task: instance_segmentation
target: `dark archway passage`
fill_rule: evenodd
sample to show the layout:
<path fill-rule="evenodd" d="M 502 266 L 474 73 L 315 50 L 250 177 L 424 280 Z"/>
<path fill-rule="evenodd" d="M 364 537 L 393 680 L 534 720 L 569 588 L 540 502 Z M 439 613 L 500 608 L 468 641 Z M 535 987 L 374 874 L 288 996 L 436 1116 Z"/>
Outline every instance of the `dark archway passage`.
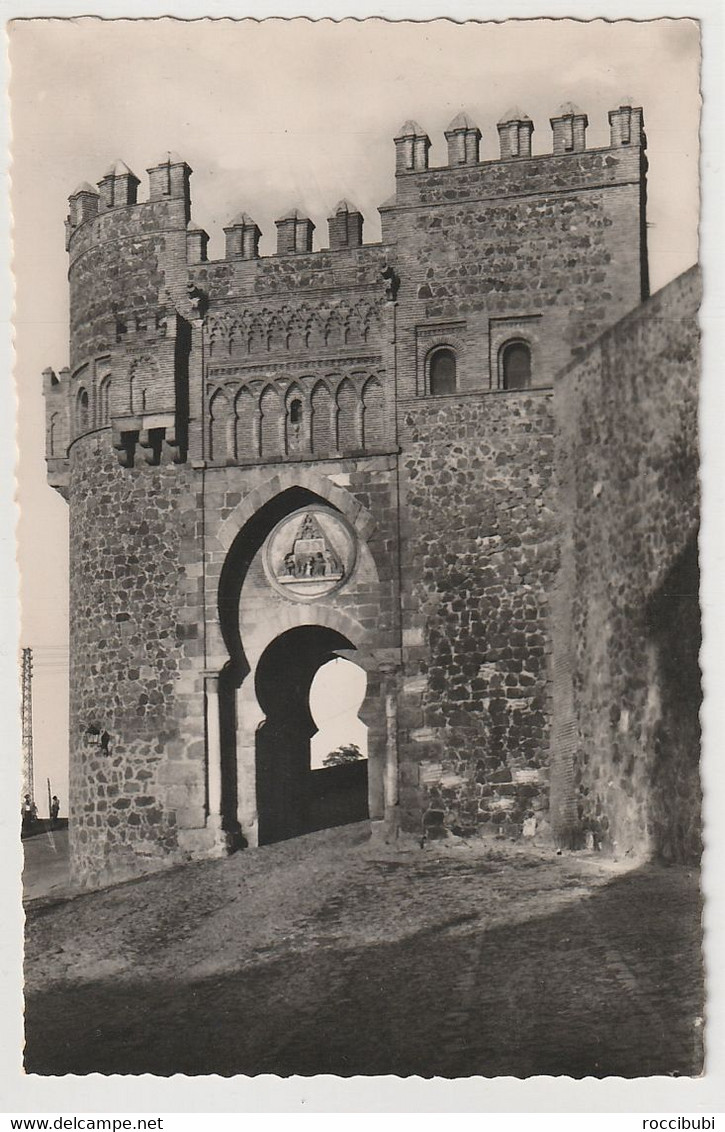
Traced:
<path fill-rule="evenodd" d="M 301 485 L 286 489 L 266 502 L 245 524 L 235 539 L 225 560 L 220 579 L 218 595 L 218 610 L 220 629 L 229 654 L 229 659 L 220 674 L 219 687 L 220 735 L 222 772 L 222 817 L 224 830 L 237 835 L 241 830 L 238 811 L 237 691 L 249 673 L 250 667 L 241 641 L 239 607 L 241 590 L 251 564 L 270 532 L 278 522 L 288 514 L 307 505 L 328 505 L 324 499 Z"/>
<path fill-rule="evenodd" d="M 310 739 L 317 730 L 309 708 L 309 693 L 315 673 L 340 650 L 353 648 L 351 642 L 337 631 L 321 626 L 301 626 L 284 632 L 267 647 L 257 666 L 255 688 L 258 701 L 267 718 L 256 734 L 256 779 L 260 846 L 317 830 L 368 818 L 367 761 L 312 771 L 310 764 Z"/>

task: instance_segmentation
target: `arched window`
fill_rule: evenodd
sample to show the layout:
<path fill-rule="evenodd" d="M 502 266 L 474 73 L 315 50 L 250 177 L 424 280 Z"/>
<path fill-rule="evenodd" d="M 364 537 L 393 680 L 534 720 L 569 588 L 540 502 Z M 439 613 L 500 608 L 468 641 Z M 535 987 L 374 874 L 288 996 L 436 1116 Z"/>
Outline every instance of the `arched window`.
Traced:
<path fill-rule="evenodd" d="M 88 393 L 85 389 L 81 388 L 77 395 L 77 424 L 79 431 L 87 430 L 89 426 L 89 397 Z"/>
<path fill-rule="evenodd" d="M 280 403 L 279 394 L 274 386 L 268 385 L 262 394 L 259 404 L 259 409 L 261 413 L 260 426 L 260 455 L 265 458 L 279 454 L 283 444 L 283 437 L 281 433 L 281 426 L 284 422 L 284 411 Z"/>
<path fill-rule="evenodd" d="M 514 341 L 503 345 L 501 352 L 501 388 L 509 390 L 525 389 L 531 387 L 531 351 L 527 343 L 522 341 Z"/>
<path fill-rule="evenodd" d="M 110 402 L 111 380 L 111 375 L 107 373 L 102 380 L 99 389 L 99 424 L 103 426 L 108 425 L 110 418 Z"/>
<path fill-rule="evenodd" d="M 352 382 L 346 377 L 341 382 L 337 391 L 337 450 L 341 452 L 360 449 L 361 442 L 358 436 L 358 425 L 359 419 L 358 408 L 360 403 L 358 394 Z"/>
<path fill-rule="evenodd" d="M 287 414 L 288 418 L 287 431 L 287 453 L 301 452 L 303 443 L 302 431 L 303 413 L 303 403 L 296 390 L 290 390 L 290 398 L 287 403 Z"/>
<path fill-rule="evenodd" d="M 55 456 L 58 445 L 59 415 L 58 413 L 53 413 L 50 419 L 49 426 L 48 448 L 50 456 Z"/>
<path fill-rule="evenodd" d="M 336 445 L 333 441 L 334 435 L 334 422 L 333 411 L 336 407 L 329 389 L 322 381 L 318 381 L 313 390 L 311 401 L 312 414 L 311 421 L 312 451 L 316 454 L 323 453 L 327 454 L 335 449 Z"/>
<path fill-rule="evenodd" d="M 136 369 L 131 373 L 130 388 L 131 412 L 136 415 L 143 413 L 146 409 L 146 391 L 144 375 Z"/>
<path fill-rule="evenodd" d="M 235 439 L 235 426 L 234 411 L 227 397 L 220 389 L 213 394 L 209 404 L 209 456 L 212 461 L 217 462 L 233 461 L 235 457 L 234 445 Z"/>
<path fill-rule="evenodd" d="M 430 356 L 429 367 L 429 391 L 432 396 L 454 393 L 456 389 L 456 356 L 453 350 L 447 347 L 443 347 L 435 350 Z"/>

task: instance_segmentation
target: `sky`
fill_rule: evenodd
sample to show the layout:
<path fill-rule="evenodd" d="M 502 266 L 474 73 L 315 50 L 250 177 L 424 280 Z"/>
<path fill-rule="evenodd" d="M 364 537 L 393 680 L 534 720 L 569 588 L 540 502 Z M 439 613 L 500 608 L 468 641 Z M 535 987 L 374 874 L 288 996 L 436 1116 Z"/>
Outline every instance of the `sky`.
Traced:
<path fill-rule="evenodd" d="M 699 83 L 699 27 L 689 19 L 642 22 L 544 20 L 489 23 L 269 20 L 262 21 L 103 20 L 17 20 L 10 27 L 13 216 L 19 520 L 17 533 L 22 605 L 21 645 L 33 646 L 35 656 L 34 711 L 36 794 L 44 798 L 46 776 L 67 806 L 67 504 L 46 485 L 41 374 L 44 367 L 68 364 L 67 262 L 63 228 L 69 193 L 84 179 L 96 183 L 114 158 L 124 159 L 147 186 L 145 170 L 172 148 L 191 165 L 193 219 L 210 232 L 209 258 L 223 257 L 223 225 L 242 208 L 253 216 L 263 231 L 261 254 L 274 252 L 275 219 L 294 206 L 303 209 L 317 224 L 315 248 L 326 242 L 326 219 L 340 197 L 353 201 L 364 214 L 366 243 L 381 238 L 377 206 L 394 192 L 394 136 L 405 119 L 416 118 L 432 137 L 431 165 L 446 163 L 444 129 L 461 108 L 468 111 L 483 131 L 482 158 L 497 157 L 496 121 L 514 105 L 534 119 L 534 153 L 551 151 L 549 120 L 563 101 L 573 101 L 589 115 L 588 145 L 608 144 L 607 111 L 625 101 L 644 107 L 649 163 L 648 212 L 651 286 L 654 292 L 697 260 Z"/>

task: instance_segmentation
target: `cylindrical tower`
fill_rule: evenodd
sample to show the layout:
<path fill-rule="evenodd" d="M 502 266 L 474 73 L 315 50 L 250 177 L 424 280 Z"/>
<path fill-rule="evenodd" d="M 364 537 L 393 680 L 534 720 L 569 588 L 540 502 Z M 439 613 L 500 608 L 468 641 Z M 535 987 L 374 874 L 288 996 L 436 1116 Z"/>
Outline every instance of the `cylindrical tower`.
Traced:
<path fill-rule="evenodd" d="M 50 481 L 68 498 L 70 513 L 70 847 L 73 880 L 90 886 L 136 874 L 182 859 L 186 853 L 214 851 L 216 830 L 207 824 L 200 591 L 194 565 L 200 520 L 194 473 L 187 459 L 189 410 L 188 365 L 196 313 L 189 302 L 187 284 L 187 227 L 190 215 L 189 166 L 171 153 L 149 170 L 150 200 L 137 203 L 138 180 L 123 162 L 114 163 L 99 183 L 100 195 L 85 183 L 71 197 L 67 233 L 70 293 L 70 368 L 59 375 L 45 371 Z"/>

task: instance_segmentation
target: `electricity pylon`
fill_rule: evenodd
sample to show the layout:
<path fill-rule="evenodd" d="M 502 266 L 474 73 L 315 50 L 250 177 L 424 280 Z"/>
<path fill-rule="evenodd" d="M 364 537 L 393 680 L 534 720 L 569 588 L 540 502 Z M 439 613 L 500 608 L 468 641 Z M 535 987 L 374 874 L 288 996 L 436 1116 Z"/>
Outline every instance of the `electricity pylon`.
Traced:
<path fill-rule="evenodd" d="M 29 795 L 34 802 L 33 733 L 32 716 L 32 650 L 29 646 L 22 650 L 22 741 L 23 763 L 23 783 L 22 796 Z"/>

